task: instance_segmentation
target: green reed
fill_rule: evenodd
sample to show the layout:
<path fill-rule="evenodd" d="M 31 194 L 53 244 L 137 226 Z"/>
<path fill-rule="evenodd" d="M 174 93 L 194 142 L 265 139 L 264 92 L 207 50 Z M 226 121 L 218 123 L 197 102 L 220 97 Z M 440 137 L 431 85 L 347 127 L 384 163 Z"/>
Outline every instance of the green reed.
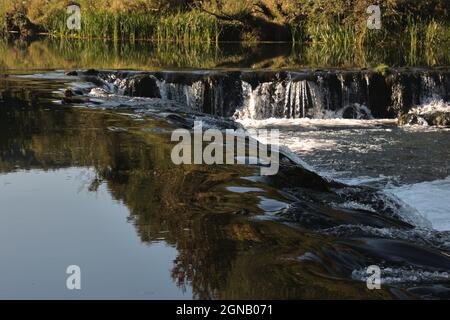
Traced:
<path fill-rule="evenodd" d="M 64 12 L 60 12 L 51 19 L 45 27 L 50 33 L 57 36 L 93 39 L 134 40 L 141 39 L 151 39 L 155 32 L 155 28 L 157 24 L 157 19 L 153 16 L 143 13 L 126 13 L 103 11 L 90 11 L 86 10 L 82 15 L 82 21 L 81 30 L 69 30 L 66 25 L 67 16 Z"/>
<path fill-rule="evenodd" d="M 209 45 L 218 43 L 222 28 L 218 20 L 211 16 L 197 11 L 189 11 L 167 16 L 162 16 L 158 21 L 156 32 L 156 37 L 158 42 L 169 41 L 180 43 L 205 43 Z"/>
<path fill-rule="evenodd" d="M 408 17 L 402 21 L 398 21 L 393 25 L 384 25 L 381 30 L 368 30 L 364 24 L 348 24 L 343 22 L 324 20 L 326 21 L 309 21 L 305 23 L 291 25 L 292 40 L 294 44 L 307 41 L 308 54 L 310 61 L 319 61 L 326 57 L 327 61 L 318 64 L 326 64 L 332 62 L 345 61 L 351 64 L 356 62 L 361 65 L 365 64 L 366 57 L 377 51 L 376 48 L 389 48 L 398 47 L 400 50 L 394 50 L 393 55 L 404 55 L 395 59 L 404 62 L 409 65 L 422 65 L 424 56 L 427 65 L 435 65 L 443 61 L 448 61 L 448 56 L 445 52 L 446 48 L 450 42 L 450 23 L 440 22 L 438 21 Z M 369 59 L 381 63 L 383 59 Z"/>
<path fill-rule="evenodd" d="M 6 5 L 6 1 L 4 0 L 0 0 L 0 35 L 5 35 L 7 32 L 7 28 L 6 11 L 7 6 Z"/>
<path fill-rule="evenodd" d="M 198 43 L 217 44 L 222 30 L 221 24 L 214 18 L 209 15 L 196 11 L 182 12 L 174 14 L 161 16 L 137 12 L 126 13 L 118 12 L 86 10 L 82 12 L 82 25 L 81 30 L 69 30 L 66 25 L 67 15 L 62 11 L 57 14 L 47 23 L 46 28 L 52 34 L 57 36 L 81 38 L 96 39 L 131 40 L 154 40 L 159 42 L 168 41 L 179 43 Z"/>
<path fill-rule="evenodd" d="M 337 23 L 324 22 L 326 23 L 311 23 L 306 26 L 307 30 L 306 31 L 313 45 L 317 45 L 347 49 L 349 49 L 356 44 L 356 32 L 355 27 Z"/>

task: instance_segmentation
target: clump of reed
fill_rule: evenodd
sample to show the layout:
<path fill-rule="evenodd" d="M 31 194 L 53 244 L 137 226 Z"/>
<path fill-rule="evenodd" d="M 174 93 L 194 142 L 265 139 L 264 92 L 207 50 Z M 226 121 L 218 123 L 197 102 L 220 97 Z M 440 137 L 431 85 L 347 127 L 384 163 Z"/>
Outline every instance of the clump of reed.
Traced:
<path fill-rule="evenodd" d="M 46 22 L 45 27 L 50 34 L 57 36 L 78 38 L 97 39 L 129 40 L 146 39 L 150 39 L 154 35 L 156 26 L 156 21 L 155 17 L 144 13 L 135 12 L 129 13 L 122 12 L 98 11 L 93 11 L 87 10 L 82 12 L 81 30 L 70 30 L 67 26 L 67 15 L 64 11 L 60 11 L 55 14 Z"/>
<path fill-rule="evenodd" d="M 379 30 L 369 30 L 365 25 L 363 20 L 360 24 L 343 21 L 325 20 L 313 20 L 292 25 L 291 28 L 293 43 L 301 43 L 306 41 L 309 45 L 313 60 L 325 55 L 333 61 L 350 61 L 358 59 L 380 47 L 390 48 L 397 47 L 402 49 L 397 51 L 407 53 L 402 59 L 409 65 L 416 65 L 424 63 L 422 57 L 426 57 L 426 65 L 433 65 L 446 60 L 446 55 L 442 54 L 443 50 L 450 42 L 450 23 L 428 19 L 409 16 L 404 20 L 385 25 Z M 393 56 L 398 52 L 391 50 Z"/>
<path fill-rule="evenodd" d="M 180 43 L 206 43 L 207 45 L 214 44 L 218 44 L 222 30 L 222 26 L 217 19 L 207 14 L 193 10 L 194 11 L 181 12 L 176 14 L 165 16 L 161 16 L 157 22 L 156 35 L 158 42 L 169 41 Z"/>
<path fill-rule="evenodd" d="M 348 49 L 354 46 L 356 42 L 356 32 L 355 27 L 339 23 L 327 22 L 322 23 L 308 23 L 306 31 L 313 46 L 314 45 L 319 45 L 329 47 L 339 47 L 344 49 Z"/>
<path fill-rule="evenodd" d="M 66 25 L 67 15 L 64 11 L 60 11 L 54 15 L 47 23 L 45 27 L 52 35 L 67 37 L 95 39 L 132 40 L 154 40 L 160 42 L 167 41 L 181 43 L 205 43 L 208 45 L 218 43 L 222 28 L 218 20 L 207 14 L 196 11 L 181 12 L 168 15 L 154 15 L 143 12 L 113 12 L 104 10 L 100 11 L 96 10 L 86 10 L 82 12 L 81 30 L 69 30 Z"/>
<path fill-rule="evenodd" d="M 0 0 L 0 35 L 5 35 L 7 32 L 7 19 L 6 15 L 7 11 L 7 4 L 6 0 Z"/>
<path fill-rule="evenodd" d="M 436 55 L 443 51 L 440 49 L 447 47 L 450 40 L 450 23 L 440 22 L 433 19 L 427 20 L 414 19 L 410 17 L 408 17 L 406 31 L 407 35 L 406 39 L 409 46 L 409 50 L 408 63 L 412 65 L 416 63 L 418 56 L 423 55 L 427 58 L 427 65 L 433 65 L 437 63 Z"/>

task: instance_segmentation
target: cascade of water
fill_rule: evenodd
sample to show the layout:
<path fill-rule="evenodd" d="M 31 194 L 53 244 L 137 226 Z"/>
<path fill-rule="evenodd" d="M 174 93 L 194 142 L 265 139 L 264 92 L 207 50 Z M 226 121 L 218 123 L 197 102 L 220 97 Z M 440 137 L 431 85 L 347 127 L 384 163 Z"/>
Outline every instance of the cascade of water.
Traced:
<path fill-rule="evenodd" d="M 303 117 L 309 116 L 307 117 L 318 118 L 323 118 L 325 113 L 326 107 L 325 109 L 324 97 L 326 93 L 317 83 L 311 82 L 307 82 L 308 90 L 309 93 L 311 98 L 311 106 L 308 111 L 308 115 L 304 110 Z"/>
<path fill-rule="evenodd" d="M 441 75 L 433 76 L 427 73 L 425 73 L 420 76 L 420 97 L 419 99 L 421 104 L 427 103 L 431 100 L 438 100 L 445 96 L 445 88 L 443 84 L 443 76 Z"/>
<path fill-rule="evenodd" d="M 186 106 L 186 109 L 222 116 L 235 116 L 241 118 L 261 119 L 274 118 L 297 118 L 366 117 L 372 112 L 375 117 L 394 117 L 409 110 L 415 106 L 434 100 L 448 101 L 450 92 L 450 71 L 405 70 L 396 70 L 391 73 L 384 75 L 370 71 L 322 71 L 300 72 L 207 72 L 201 73 L 177 72 L 167 73 L 148 73 L 146 82 L 141 82 L 141 86 L 154 85 L 162 99 L 174 100 Z M 118 94 L 133 95 L 133 88 L 143 75 L 118 74 L 104 75 L 102 79 L 106 82 L 105 87 Z"/>
<path fill-rule="evenodd" d="M 239 106 L 240 111 L 236 114 L 241 118 L 249 117 L 255 119 L 263 119 L 272 117 L 281 118 L 323 117 L 324 111 L 324 101 L 321 87 L 315 83 L 307 80 L 297 81 L 286 80 L 278 82 L 265 82 L 258 85 L 254 90 L 249 83 L 242 81 L 243 106 Z"/>
<path fill-rule="evenodd" d="M 163 80 L 158 80 L 157 83 L 160 93 L 162 99 L 173 100 L 185 105 L 188 109 L 196 111 L 203 111 L 205 86 L 202 81 L 197 81 L 190 85 L 174 83 L 169 83 Z"/>

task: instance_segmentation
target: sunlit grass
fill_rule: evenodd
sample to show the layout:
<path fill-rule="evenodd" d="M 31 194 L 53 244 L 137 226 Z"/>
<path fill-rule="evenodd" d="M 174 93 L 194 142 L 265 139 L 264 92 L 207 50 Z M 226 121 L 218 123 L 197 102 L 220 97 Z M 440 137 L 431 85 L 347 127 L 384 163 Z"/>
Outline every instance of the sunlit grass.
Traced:
<path fill-rule="evenodd" d="M 191 11 L 189 12 L 181 13 L 174 15 L 161 17 L 157 22 L 157 39 L 159 42 L 164 41 L 182 42 L 199 43 L 203 42 L 209 44 L 218 44 L 221 31 L 221 25 L 216 19 L 209 15 L 195 11 Z"/>
<path fill-rule="evenodd" d="M 167 41 L 182 43 L 205 43 L 209 45 L 218 43 L 221 32 L 221 24 L 213 17 L 204 13 L 194 11 L 184 12 L 168 15 L 152 15 L 148 13 L 134 12 L 86 11 L 82 13 L 82 25 L 81 30 L 69 30 L 66 25 L 67 16 L 62 10 L 47 22 L 46 28 L 51 35 L 65 37 L 96 39 L 129 40 L 152 40 L 160 42 Z"/>

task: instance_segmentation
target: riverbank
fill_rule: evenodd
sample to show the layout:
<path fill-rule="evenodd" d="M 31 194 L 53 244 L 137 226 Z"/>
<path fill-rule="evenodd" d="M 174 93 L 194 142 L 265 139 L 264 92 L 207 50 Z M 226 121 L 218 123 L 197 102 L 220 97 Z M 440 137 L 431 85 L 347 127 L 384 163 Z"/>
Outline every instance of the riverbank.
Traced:
<path fill-rule="evenodd" d="M 68 14 L 66 8 L 69 2 L 61 0 L 50 1 L 28 0 L 15 5 L 3 0 L 0 3 L 0 33 L 14 32 L 23 36 L 31 36 L 41 33 L 64 38 L 125 40 L 129 41 L 148 40 L 159 42 L 191 43 L 209 46 L 217 46 L 219 42 L 228 41 L 250 42 L 267 41 L 282 41 L 296 43 L 308 43 L 315 46 L 326 47 L 336 52 L 342 52 L 355 47 L 369 47 L 393 44 L 408 48 L 412 53 L 421 49 L 432 51 L 450 41 L 449 4 L 444 0 L 431 0 L 405 5 L 399 1 L 391 1 L 387 4 L 380 4 L 381 15 L 380 17 L 381 29 L 373 31 L 366 26 L 369 18 L 366 1 L 355 1 L 350 5 L 343 1 L 338 1 L 332 5 L 322 0 L 307 3 L 303 1 L 286 1 L 285 5 L 276 6 L 271 0 L 262 0 L 255 2 L 243 1 L 239 6 L 235 1 L 219 0 L 215 6 L 212 2 L 178 1 L 159 1 L 159 6 L 155 8 L 155 2 L 145 3 L 137 0 L 121 1 L 106 1 L 100 4 L 87 0 L 78 1 L 81 12 L 81 28 L 72 30 L 67 27 Z"/>

